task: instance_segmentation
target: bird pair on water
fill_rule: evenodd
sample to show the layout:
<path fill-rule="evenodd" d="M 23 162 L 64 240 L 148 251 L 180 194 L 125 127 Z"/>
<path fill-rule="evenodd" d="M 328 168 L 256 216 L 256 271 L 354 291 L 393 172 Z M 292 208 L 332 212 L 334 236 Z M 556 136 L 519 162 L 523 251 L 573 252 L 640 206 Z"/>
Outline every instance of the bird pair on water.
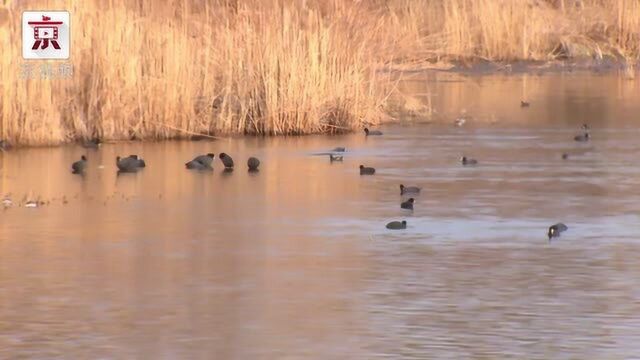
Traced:
<path fill-rule="evenodd" d="M 146 167 L 145 161 L 136 155 L 131 155 L 122 159 L 119 155 L 116 158 L 116 165 L 118 168 L 119 172 L 135 172 L 142 168 Z M 73 163 L 71 167 L 74 174 L 83 174 L 86 168 L 87 164 L 87 159 L 85 155 L 82 155 L 80 160 Z"/>
<path fill-rule="evenodd" d="M 184 164 L 187 169 L 203 170 L 213 170 L 212 163 L 215 157 L 214 153 L 209 153 L 205 155 L 200 155 L 188 162 Z M 234 168 L 234 162 L 232 158 L 225 153 L 220 153 L 219 157 L 223 164 L 225 168 L 228 172 Z M 257 171 L 258 167 L 260 163 L 257 158 L 252 157 L 248 159 L 247 165 L 248 165 L 250 171 Z"/>
<path fill-rule="evenodd" d="M 557 223 L 549 227 L 548 232 L 548 237 L 550 242 L 552 238 L 560 237 L 561 233 L 568 230 L 568 228 L 565 224 L 561 223 Z M 397 230 L 406 229 L 407 223 L 404 219 L 403 221 L 395 221 L 389 222 L 386 226 L 387 229 L 393 230 Z"/>
<path fill-rule="evenodd" d="M 367 167 L 363 165 L 359 166 L 360 171 L 360 175 L 374 175 L 376 171 L 376 169 L 372 167 Z M 475 159 L 467 158 L 466 156 L 462 156 L 460 160 L 462 165 L 465 166 L 470 166 L 477 165 L 478 161 Z"/>

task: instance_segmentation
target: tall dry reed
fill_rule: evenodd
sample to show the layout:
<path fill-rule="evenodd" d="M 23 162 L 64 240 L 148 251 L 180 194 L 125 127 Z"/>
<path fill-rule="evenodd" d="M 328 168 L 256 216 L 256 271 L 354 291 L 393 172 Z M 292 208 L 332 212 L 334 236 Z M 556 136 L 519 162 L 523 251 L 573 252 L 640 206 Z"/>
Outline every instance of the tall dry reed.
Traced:
<path fill-rule="evenodd" d="M 7 22 L 0 35 L 2 75 L 0 114 L 2 119 L 1 136 L 15 143 L 48 144 L 96 136 L 108 139 L 161 139 L 196 133 L 217 134 L 298 134 L 352 130 L 364 122 L 375 122 L 380 119 L 386 95 L 386 81 L 377 72 L 382 57 L 374 56 L 375 43 L 384 27 L 377 24 L 378 18 L 359 17 L 357 6 L 344 7 L 339 3 L 323 8 L 306 6 L 301 2 L 224 1 L 208 2 L 186 0 L 170 2 L 115 0 L 105 3 L 95 1 L 69 2 L 48 8 L 68 9 L 72 14 L 72 55 L 69 61 L 75 67 L 72 79 L 28 80 L 20 78 L 21 57 L 19 40 L 21 8 L 10 8 Z M 39 9 L 48 4 L 29 5 Z"/>

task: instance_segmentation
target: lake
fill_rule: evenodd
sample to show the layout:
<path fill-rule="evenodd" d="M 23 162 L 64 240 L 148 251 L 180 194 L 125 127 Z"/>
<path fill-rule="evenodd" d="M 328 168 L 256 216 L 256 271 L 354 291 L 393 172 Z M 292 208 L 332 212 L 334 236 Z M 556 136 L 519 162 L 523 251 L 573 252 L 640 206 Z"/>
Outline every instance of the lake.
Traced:
<path fill-rule="evenodd" d="M 362 132 L 346 135 L 105 144 L 97 151 L 74 146 L 21 149 L 0 154 L 0 194 L 9 194 L 15 205 L 0 212 L 0 358 L 119 358 L 274 359 L 329 358 L 626 359 L 640 354 L 640 241 L 639 130 L 640 83 L 611 73 L 560 73 L 469 76 L 444 73 L 417 74 L 402 81 L 400 91 L 431 102 L 437 122 L 405 121 L 380 127 L 384 136 L 366 138 Z M 216 156 L 213 172 L 187 171 L 183 164 L 197 155 L 210 152 L 231 154 L 236 164 L 235 172 L 224 172 Z M 140 173 L 116 175 L 115 156 L 139 153 L 148 165 Z M 400 184 L 422 186 L 413 213 L 400 209 Z M 71 175 L 70 164 L 84 154 L 89 158 L 86 176 Z M 343 162 L 330 162 L 327 156 L 313 155 L 339 146 L 347 147 Z M 554 223 L 564 222 L 570 229 L 549 243 L 546 229 Z M 590 124 L 592 140 L 583 144 L 573 141 L 583 123 Z M 259 173 L 247 173 L 246 158 L 256 155 L 262 162 Z M 391 220 L 407 220 L 407 230 L 389 231 L 384 225 Z M 18 205 L 26 197 L 46 202 L 36 209 Z M 374 176 L 359 176 L 359 164 L 377 168 Z M 476 167 L 465 167 L 460 164 L 462 154 L 480 161 Z M 453 126 L 453 120 L 462 117 L 468 120 L 463 127 Z M 520 100 L 532 103 L 521 109 Z"/>

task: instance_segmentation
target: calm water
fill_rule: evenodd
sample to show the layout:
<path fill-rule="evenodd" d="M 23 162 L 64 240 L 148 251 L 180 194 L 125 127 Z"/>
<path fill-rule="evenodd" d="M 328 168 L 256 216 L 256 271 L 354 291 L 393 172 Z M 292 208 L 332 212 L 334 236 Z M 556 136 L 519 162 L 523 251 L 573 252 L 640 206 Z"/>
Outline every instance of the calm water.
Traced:
<path fill-rule="evenodd" d="M 366 138 L 362 135 L 184 142 L 107 144 L 98 152 L 75 147 L 29 149 L 0 154 L 0 194 L 9 194 L 17 204 L 26 194 L 50 203 L 36 209 L 15 206 L 0 212 L 0 358 L 110 358 L 283 359 L 396 358 L 631 359 L 640 355 L 640 215 L 639 128 L 640 84 L 610 75 L 553 74 L 542 76 L 497 76 L 464 78 L 441 75 L 407 81 L 402 88 L 419 96 L 429 93 L 438 116 L 453 119 L 461 114 L 470 118 L 465 127 L 419 124 L 383 127 L 384 137 Z M 233 156 L 238 167 L 233 173 L 223 173 L 218 159 L 214 173 L 186 172 L 183 163 L 200 153 L 225 151 Z M 141 173 L 116 176 L 115 155 L 142 154 L 149 166 Z M 399 184 L 423 186 L 412 214 L 400 209 Z M 348 150 L 343 163 L 329 163 L 327 158 L 310 154 L 345 145 Z M 70 174 L 68 166 L 84 152 L 91 165 L 85 178 Z M 570 229 L 553 243 L 547 243 L 546 227 L 562 220 Z M 582 122 L 591 123 L 593 141 L 582 145 L 572 140 Z M 248 156 L 257 156 L 263 161 L 260 173 L 248 174 L 244 166 Z M 408 230 L 393 233 L 383 228 L 387 221 L 407 219 Z M 479 167 L 463 168 L 458 161 L 462 153 L 479 160 Z M 376 176 L 359 177 L 358 164 L 377 167 Z M 529 109 L 519 108 L 521 97 L 531 101 Z M 563 162 L 562 151 L 572 155 Z"/>

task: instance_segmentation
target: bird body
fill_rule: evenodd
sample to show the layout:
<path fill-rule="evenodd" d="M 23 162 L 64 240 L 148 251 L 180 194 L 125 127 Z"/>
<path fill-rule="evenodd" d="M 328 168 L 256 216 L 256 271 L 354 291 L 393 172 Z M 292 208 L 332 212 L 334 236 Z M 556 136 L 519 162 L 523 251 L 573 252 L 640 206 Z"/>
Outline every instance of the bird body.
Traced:
<path fill-rule="evenodd" d="M 250 157 L 247 161 L 247 164 L 249 171 L 258 171 L 258 168 L 260 164 L 260 160 L 254 157 Z"/>
<path fill-rule="evenodd" d="M 364 128 L 365 134 L 367 136 L 380 136 L 384 134 L 380 131 L 376 130 L 369 130 L 368 128 Z"/>
<path fill-rule="evenodd" d="M 375 173 L 375 168 L 369 167 L 365 167 L 364 165 L 360 165 L 360 175 L 374 175 Z"/>
<path fill-rule="evenodd" d="M 210 165 L 204 164 L 200 162 L 195 160 L 191 160 L 185 164 L 186 169 L 193 170 L 212 170 L 214 169 Z"/>
<path fill-rule="evenodd" d="M 461 162 L 463 166 L 472 165 L 477 165 L 478 161 L 474 159 L 466 158 L 468 157 L 464 156 L 461 158 Z"/>
<path fill-rule="evenodd" d="M 561 233 L 567 230 L 568 230 L 568 228 L 565 224 L 561 223 L 557 223 L 549 227 L 548 232 L 548 237 L 550 242 L 552 240 L 551 239 L 555 237 L 559 237 Z"/>
<path fill-rule="evenodd" d="M 402 221 L 395 221 L 389 222 L 386 226 L 387 229 L 395 230 L 406 229 L 407 222 L 404 220 Z"/>
<path fill-rule="evenodd" d="M 402 209 L 413 210 L 414 200 L 414 198 L 413 198 L 408 199 L 408 200 L 401 203 L 401 207 Z"/>
<path fill-rule="evenodd" d="M 139 157 L 138 155 L 134 154 L 130 155 L 127 157 L 136 161 L 132 161 L 137 167 L 141 168 L 146 167 L 146 164 L 144 160 L 140 158 Z"/>
<path fill-rule="evenodd" d="M 416 194 L 420 193 L 421 189 L 421 188 L 414 186 L 405 186 L 402 184 L 400 184 L 400 189 L 401 195 L 408 194 Z"/>
<path fill-rule="evenodd" d="M 590 135 L 588 132 L 584 132 L 586 133 L 580 135 L 576 135 L 574 138 L 575 141 L 580 142 L 586 142 L 590 140 Z"/>
<path fill-rule="evenodd" d="M 194 161 L 196 161 L 204 165 L 210 165 L 212 164 L 215 157 L 216 156 L 212 153 L 207 153 L 209 154 L 196 156 L 193 160 Z"/>
<path fill-rule="evenodd" d="M 84 171 L 86 167 L 87 159 L 85 155 L 82 155 L 80 160 L 77 161 L 73 163 L 72 164 L 71 169 L 72 167 L 72 173 L 77 174 L 82 174 Z"/>
<path fill-rule="evenodd" d="M 136 172 L 141 168 L 145 168 L 146 164 L 143 159 L 139 159 L 137 155 L 131 155 L 122 159 L 119 155 L 116 159 L 116 164 L 120 172 Z"/>
<path fill-rule="evenodd" d="M 184 164 L 187 169 L 200 170 L 211 170 L 213 169 L 211 165 L 215 156 L 213 153 L 208 153 L 210 154 L 196 156 L 194 159 Z"/>
<path fill-rule="evenodd" d="M 219 156 L 220 159 L 225 167 L 225 168 L 230 169 L 234 167 L 234 163 L 232 158 L 228 155 L 225 153 L 220 153 Z"/>

